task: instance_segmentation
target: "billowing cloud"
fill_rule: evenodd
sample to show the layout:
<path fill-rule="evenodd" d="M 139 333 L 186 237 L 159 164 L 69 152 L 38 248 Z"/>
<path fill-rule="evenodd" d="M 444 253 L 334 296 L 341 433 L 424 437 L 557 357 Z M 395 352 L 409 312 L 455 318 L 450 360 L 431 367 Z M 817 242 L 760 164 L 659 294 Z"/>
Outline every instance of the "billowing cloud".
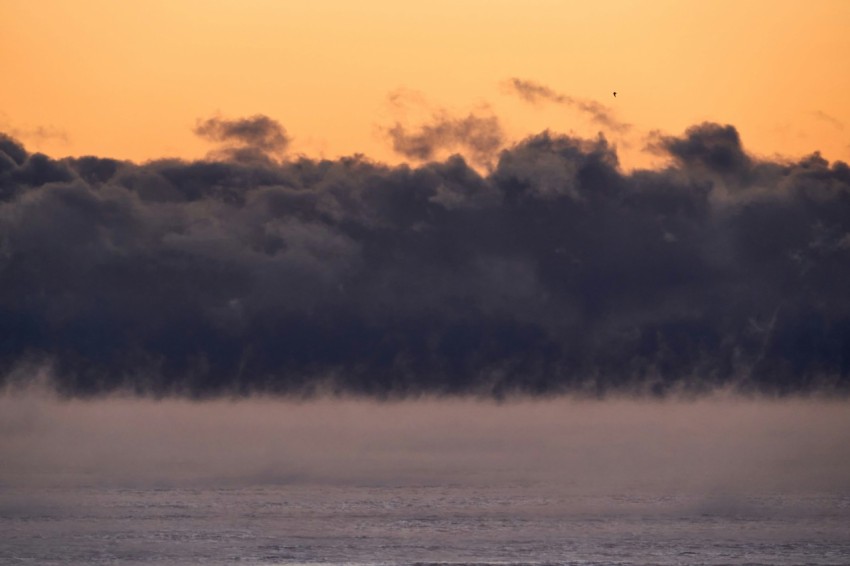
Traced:
<path fill-rule="evenodd" d="M 705 123 L 688 129 L 683 137 L 668 136 L 662 135 L 650 144 L 650 149 L 670 156 L 684 169 L 728 176 L 748 184 L 751 179 L 747 176 L 753 169 L 753 162 L 743 149 L 738 132 L 733 126 Z"/>
<path fill-rule="evenodd" d="M 596 101 L 578 98 L 557 92 L 547 86 L 532 81 L 516 78 L 511 78 L 503 84 L 507 90 L 515 94 L 528 103 L 535 104 L 546 102 L 562 105 L 575 109 L 587 115 L 592 122 L 612 132 L 622 133 L 630 129 L 631 125 L 616 119 L 612 110 L 607 106 Z"/>
<path fill-rule="evenodd" d="M 583 140 L 543 132 L 502 151 L 491 172 L 482 175 L 457 156 L 416 166 L 392 167 L 355 157 L 335 160 L 245 161 L 231 155 L 200 162 L 164 160 L 138 164 L 97 157 L 56 160 L 29 152 L 9 136 L 0 137 L 0 370 L 8 383 L 46 367 L 55 388 L 67 394 L 85 395 L 121 389 L 156 395 L 341 392 L 385 397 L 422 394 L 527 394 L 702 391 L 724 386 L 775 393 L 849 390 L 850 382 L 850 244 L 850 169 L 844 162 L 829 163 L 817 154 L 793 162 L 767 161 L 747 154 L 734 127 L 702 123 L 680 136 L 660 136 L 656 149 L 670 155 L 667 168 L 623 173 L 606 138 Z M 235 134 L 217 124 L 208 130 L 258 149 L 280 147 L 263 135 Z"/>
<path fill-rule="evenodd" d="M 266 161 L 271 156 L 282 155 L 288 147 L 290 140 L 285 129 L 279 122 L 263 115 L 255 115 L 251 117 L 231 120 L 215 117 L 199 121 L 194 130 L 195 134 L 206 139 L 223 144 L 220 148 L 211 155 L 216 158 L 247 162 L 256 161 Z"/>

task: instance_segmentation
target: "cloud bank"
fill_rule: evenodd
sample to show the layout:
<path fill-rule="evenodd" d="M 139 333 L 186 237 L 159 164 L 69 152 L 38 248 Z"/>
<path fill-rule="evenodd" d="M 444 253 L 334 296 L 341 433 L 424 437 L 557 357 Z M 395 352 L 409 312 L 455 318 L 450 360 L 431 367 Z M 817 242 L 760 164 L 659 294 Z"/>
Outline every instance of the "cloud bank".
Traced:
<path fill-rule="evenodd" d="M 482 176 L 458 156 L 417 166 L 389 166 L 357 157 L 328 160 L 245 159 L 240 148 L 255 156 L 286 149 L 285 130 L 267 117 L 201 122 L 197 131 L 231 148 L 201 161 L 160 160 L 139 164 L 92 156 L 57 160 L 29 151 L 9 136 L 0 136 L 0 372 L 10 385 L 46 367 L 53 387 L 67 395 L 91 395 L 120 390 L 149 395 L 216 396 L 259 392 L 302 395 L 326 391 L 383 397 L 429 394 L 507 395 L 700 392 L 724 386 L 773 394 L 849 391 L 850 382 L 850 169 L 844 162 L 829 163 L 817 154 L 792 162 L 770 161 L 747 154 L 733 125 L 700 124 L 677 136 L 658 136 L 654 148 L 670 159 L 667 168 L 623 173 L 606 138 L 579 139 L 543 132 L 502 151 L 492 171 Z"/>

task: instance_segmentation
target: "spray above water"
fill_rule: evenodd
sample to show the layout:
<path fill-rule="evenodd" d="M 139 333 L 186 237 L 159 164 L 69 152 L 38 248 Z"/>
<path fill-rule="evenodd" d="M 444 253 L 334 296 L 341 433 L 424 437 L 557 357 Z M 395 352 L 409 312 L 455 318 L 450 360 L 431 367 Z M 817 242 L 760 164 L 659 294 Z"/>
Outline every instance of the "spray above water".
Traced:
<path fill-rule="evenodd" d="M 458 485 L 471 487 L 506 486 L 540 487 L 551 493 L 690 493 L 723 494 L 839 492 L 850 489 L 850 459 L 845 448 L 850 440 L 850 414 L 841 402 L 792 400 L 777 401 L 718 398 L 695 401 L 612 399 L 605 401 L 554 400 L 495 403 L 487 401 L 432 399 L 383 403 L 363 400 L 323 399 L 300 403 L 258 398 L 230 401 L 143 400 L 125 397 L 87 401 L 60 400 L 45 394 L 21 393 L 0 397 L 0 483 L 7 485 L 179 486 L 279 484 L 291 485 L 394 486 Z"/>

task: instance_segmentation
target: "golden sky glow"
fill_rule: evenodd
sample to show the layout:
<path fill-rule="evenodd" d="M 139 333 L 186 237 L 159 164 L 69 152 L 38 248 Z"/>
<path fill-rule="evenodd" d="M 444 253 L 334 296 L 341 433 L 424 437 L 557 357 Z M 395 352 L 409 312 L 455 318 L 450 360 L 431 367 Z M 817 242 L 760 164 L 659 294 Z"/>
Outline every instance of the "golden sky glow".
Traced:
<path fill-rule="evenodd" d="M 624 137 L 609 133 L 618 144 L 626 166 L 648 162 L 639 152 L 649 131 L 679 134 L 688 126 L 707 120 L 736 125 L 748 150 L 757 154 L 797 156 L 819 150 L 830 160 L 850 158 L 850 2 L 680 2 L 430 1 L 424 4 L 387 1 L 336 2 L 232 1 L 5 1 L 0 2 L 0 128 L 22 140 L 28 147 L 54 156 L 92 154 L 139 160 L 168 156 L 203 157 L 211 145 L 191 132 L 197 120 L 215 115 L 229 118 L 264 114 L 281 122 L 293 138 L 291 152 L 330 157 L 358 152 L 383 160 L 398 162 L 382 129 L 398 121 L 412 125 L 439 108 L 463 117 L 471 111 L 498 115 L 511 141 L 546 128 L 590 137 L 600 129 L 579 112 L 555 104 L 532 106 L 505 91 L 503 82 L 512 77 L 531 80 L 578 99 L 600 101 L 633 127 Z M 387 95 L 403 91 L 403 105 L 390 105 Z"/>

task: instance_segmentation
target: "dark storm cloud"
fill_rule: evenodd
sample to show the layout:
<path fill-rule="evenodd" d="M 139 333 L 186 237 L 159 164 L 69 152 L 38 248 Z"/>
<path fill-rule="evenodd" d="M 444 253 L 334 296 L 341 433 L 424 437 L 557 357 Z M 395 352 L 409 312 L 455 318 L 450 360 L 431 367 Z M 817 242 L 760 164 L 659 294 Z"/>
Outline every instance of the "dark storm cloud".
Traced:
<path fill-rule="evenodd" d="M 573 108 L 588 115 L 593 122 L 613 132 L 625 132 L 631 128 L 630 124 L 619 121 L 613 115 L 613 111 L 607 106 L 595 101 L 577 98 L 554 91 L 549 87 L 532 81 L 516 78 L 512 78 L 504 83 L 508 90 L 516 94 L 525 101 L 532 104 L 547 102 L 558 104 Z"/>
<path fill-rule="evenodd" d="M 287 132 L 279 122 L 263 115 L 256 115 L 251 117 L 231 120 L 215 117 L 200 121 L 195 127 L 194 133 L 199 136 L 217 142 L 224 143 L 223 147 L 212 153 L 214 157 L 244 162 L 261 161 L 268 160 L 269 155 L 280 155 L 285 152 L 290 142 Z"/>
<path fill-rule="evenodd" d="M 679 136 L 659 136 L 655 148 L 671 157 L 667 168 L 623 173 L 606 139 L 582 140 L 543 132 L 503 151 L 491 172 L 482 176 L 458 156 L 416 167 L 391 167 L 356 157 L 335 160 L 152 162 L 141 165 L 96 157 L 58 160 L 27 152 L 13 139 L 0 137 L 0 367 L 8 383 L 47 366 L 54 386 L 63 393 L 84 395 L 121 389 L 156 395 L 343 392 L 383 397 L 426 393 L 511 394 L 702 391 L 725 386 L 775 393 L 848 390 L 850 379 L 850 167 L 815 154 L 795 162 L 763 161 L 745 153 L 734 127 L 704 123 Z"/>
<path fill-rule="evenodd" d="M 429 123 L 412 130 L 398 123 L 387 130 L 393 146 L 394 151 L 408 158 L 421 161 L 433 160 L 442 151 L 465 151 L 476 164 L 485 165 L 491 162 L 505 142 L 504 134 L 497 116 L 479 116 L 472 113 L 462 118 L 452 117 L 445 113 L 440 113 Z"/>

